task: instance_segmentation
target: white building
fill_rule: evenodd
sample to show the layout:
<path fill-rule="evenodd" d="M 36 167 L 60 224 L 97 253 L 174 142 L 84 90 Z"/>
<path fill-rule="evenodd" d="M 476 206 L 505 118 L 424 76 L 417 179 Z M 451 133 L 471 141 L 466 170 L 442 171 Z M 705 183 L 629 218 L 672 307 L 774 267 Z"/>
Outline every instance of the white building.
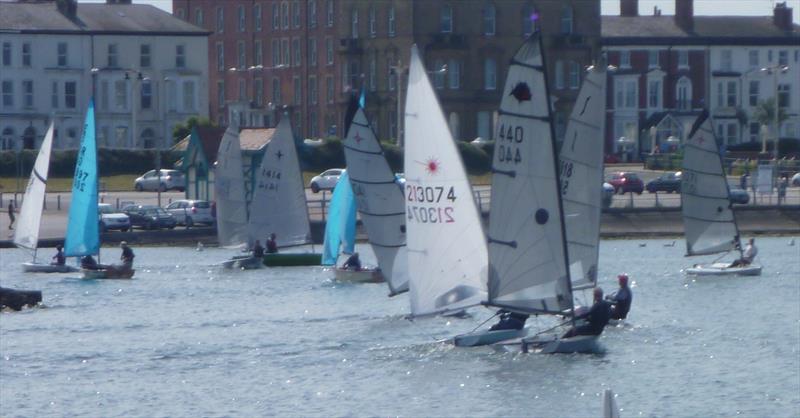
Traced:
<path fill-rule="evenodd" d="M 86 108 L 94 91 L 98 146 L 112 148 L 169 148 L 172 144 L 172 127 L 192 116 L 208 116 L 208 32 L 150 5 L 132 5 L 129 0 L 107 0 L 107 4 L 77 4 L 75 0 L 65 0 L 57 2 L 15 3 L 0 2 L 0 149 L 34 149 L 38 147 L 51 120 L 55 120 L 56 134 L 54 145 L 58 150 L 78 147 Z"/>

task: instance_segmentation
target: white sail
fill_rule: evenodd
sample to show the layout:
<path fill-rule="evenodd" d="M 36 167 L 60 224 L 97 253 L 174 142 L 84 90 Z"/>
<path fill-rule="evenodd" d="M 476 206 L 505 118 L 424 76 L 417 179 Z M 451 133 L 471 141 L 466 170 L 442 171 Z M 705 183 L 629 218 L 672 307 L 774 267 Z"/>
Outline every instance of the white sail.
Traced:
<path fill-rule="evenodd" d="M 226 130 L 219 147 L 214 175 L 217 216 L 217 229 L 219 246 L 241 246 L 248 243 L 247 224 L 247 207 L 246 203 L 241 151 L 238 126 L 232 123 Z"/>
<path fill-rule="evenodd" d="M 521 47 L 513 58 L 503 92 L 497 131 L 493 165 L 492 192 L 488 238 L 489 244 L 489 304 L 524 312 L 558 313 L 572 308 L 573 301 L 567 262 L 564 227 L 558 181 L 554 140 L 552 136 L 551 117 L 539 32 L 535 32 Z"/>
<path fill-rule="evenodd" d="M 403 189 L 398 183 L 384 155 L 383 150 L 374 133 L 369 125 L 363 110 L 359 107 L 352 121 L 343 145 L 351 184 L 355 193 L 357 208 L 383 275 L 386 279 L 392 295 L 408 290 L 408 276 L 405 225 L 405 203 Z"/>
<path fill-rule="evenodd" d="M 250 208 L 249 231 L 251 242 L 260 239 L 264 243 L 271 233 L 275 233 L 278 246 L 302 245 L 310 242 L 310 225 L 303 180 L 289 117 L 285 114 L 277 126 L 275 133 L 268 145 L 256 177 L 255 188 Z"/>
<path fill-rule="evenodd" d="M 713 130 L 710 117 L 704 112 L 695 124 L 684 147 L 682 181 L 681 186 L 682 210 L 687 247 L 687 255 L 704 255 L 729 251 L 739 246 L 739 235 L 729 196 L 729 189 Z"/>
<path fill-rule="evenodd" d="M 601 195 L 603 179 L 603 163 L 606 80 L 606 72 L 598 67 L 589 72 L 584 80 L 566 130 L 565 136 L 560 152 L 560 176 L 572 286 L 574 290 L 595 287 L 597 279 L 598 251 L 601 210 Z"/>
<path fill-rule="evenodd" d="M 35 250 L 38 244 L 39 232 L 48 175 L 54 128 L 52 121 L 43 140 L 28 183 L 14 234 L 13 243 L 19 247 Z"/>
<path fill-rule="evenodd" d="M 418 53 L 417 46 L 412 46 L 409 71 L 408 92 L 405 114 L 405 150 L 404 161 L 406 180 L 405 188 L 408 262 L 411 309 L 412 315 L 423 315 L 457 310 L 485 301 L 487 265 L 487 248 L 478 210 L 458 151 Z"/>

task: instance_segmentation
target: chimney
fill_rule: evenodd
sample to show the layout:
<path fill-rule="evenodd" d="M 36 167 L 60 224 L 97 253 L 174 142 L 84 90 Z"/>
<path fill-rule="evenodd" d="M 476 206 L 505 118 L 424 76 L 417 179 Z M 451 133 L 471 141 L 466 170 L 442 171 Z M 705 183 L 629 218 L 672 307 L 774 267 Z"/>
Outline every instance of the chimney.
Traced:
<path fill-rule="evenodd" d="M 113 4 L 124 5 L 128 5 L 132 4 L 132 0 L 106 0 L 106 4 Z"/>
<path fill-rule="evenodd" d="M 638 0 L 621 0 L 620 6 L 621 16 L 628 17 L 633 17 L 638 16 Z"/>
<path fill-rule="evenodd" d="M 677 25 L 688 32 L 693 32 L 693 0 L 675 0 L 675 20 Z"/>
<path fill-rule="evenodd" d="M 787 7 L 787 3 L 785 1 L 781 3 L 777 3 L 774 10 L 773 21 L 776 26 L 782 30 L 787 32 L 792 31 L 793 27 L 793 19 L 792 8 Z"/>
<path fill-rule="evenodd" d="M 77 0 L 56 0 L 57 10 L 66 17 L 72 19 L 76 18 L 77 12 Z"/>

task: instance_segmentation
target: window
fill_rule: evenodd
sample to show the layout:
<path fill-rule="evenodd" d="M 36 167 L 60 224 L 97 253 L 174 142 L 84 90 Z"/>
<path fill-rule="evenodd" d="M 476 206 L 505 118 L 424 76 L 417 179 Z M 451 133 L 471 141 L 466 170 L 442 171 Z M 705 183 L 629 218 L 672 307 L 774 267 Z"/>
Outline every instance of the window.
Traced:
<path fill-rule="evenodd" d="M 3 131 L 0 137 L 0 149 L 5 150 L 10 150 L 14 149 L 14 137 L 15 137 L 13 128 L 7 127 Z M 57 133 L 57 128 L 56 131 Z"/>
<path fill-rule="evenodd" d="M 330 38 L 326 38 L 326 64 L 329 65 L 333 65 L 334 63 L 334 55 L 333 40 Z"/>
<path fill-rule="evenodd" d="M 778 53 L 778 65 L 783 66 L 788 65 L 789 63 L 789 55 L 787 50 L 780 50 Z"/>
<path fill-rule="evenodd" d="M 310 126 L 309 133 L 311 137 L 317 137 L 319 136 L 318 129 L 318 125 L 317 116 L 316 112 L 312 110 L 312 111 L 309 112 L 309 120 Z"/>
<path fill-rule="evenodd" d="M 245 6 L 239 5 L 237 9 L 238 13 L 238 31 L 241 32 L 245 32 L 246 28 L 246 13 L 244 7 Z"/>
<path fill-rule="evenodd" d="M 77 83 L 74 81 L 68 81 L 64 83 L 65 90 L 64 103 L 66 108 L 71 109 L 75 109 L 77 105 L 76 101 L 77 87 Z"/>
<path fill-rule="evenodd" d="M 223 7 L 217 7 L 216 12 L 216 30 L 219 34 L 224 32 L 224 11 Z"/>
<path fill-rule="evenodd" d="M 246 58 L 245 41 L 237 41 L 237 68 L 241 70 L 245 68 L 247 64 L 246 63 Z"/>
<path fill-rule="evenodd" d="M 395 63 L 395 61 L 392 54 L 387 60 L 388 78 L 388 89 L 391 91 L 395 91 L 397 84 L 397 75 L 396 70 L 392 68 Z"/>
<path fill-rule="evenodd" d="M 486 58 L 484 64 L 484 90 L 496 90 L 496 64 L 495 60 L 491 58 Z"/>
<path fill-rule="evenodd" d="M 453 30 L 453 11 L 451 5 L 443 5 L 440 11 L 440 33 L 451 33 Z"/>
<path fill-rule="evenodd" d="M 691 89 L 691 82 L 687 77 L 682 77 L 677 83 L 677 103 L 676 105 L 679 110 L 687 110 L 691 109 L 692 92 Z"/>
<path fill-rule="evenodd" d="M 51 107 L 55 109 L 59 108 L 59 86 L 58 81 L 53 80 L 51 84 Z"/>
<path fill-rule="evenodd" d="M 281 3 L 281 16 L 282 28 L 285 29 L 289 29 L 289 7 L 288 3 L 284 1 L 284 2 Z"/>
<path fill-rule="evenodd" d="M 204 23 L 203 9 L 199 8 L 195 9 L 195 24 L 198 26 L 202 27 Z"/>
<path fill-rule="evenodd" d="M 760 83 L 758 80 L 751 80 L 749 83 L 749 105 L 753 107 L 758 106 L 759 97 Z"/>
<path fill-rule="evenodd" d="M 27 42 L 26 42 L 22 44 L 22 65 L 25 67 L 31 67 L 31 44 Z"/>
<path fill-rule="evenodd" d="M 292 41 L 292 47 L 294 54 L 294 65 L 297 66 L 301 66 L 302 62 L 302 51 L 299 38 L 293 38 Z"/>
<path fill-rule="evenodd" d="M 720 69 L 723 71 L 732 71 L 732 50 L 722 50 L 720 57 Z"/>
<path fill-rule="evenodd" d="M 293 78 L 293 83 L 294 97 L 293 104 L 296 105 L 300 105 L 302 102 L 302 85 L 300 79 L 301 78 L 296 76 L 294 77 Z"/>
<path fill-rule="evenodd" d="M 620 66 L 623 68 L 630 68 L 631 64 L 631 52 L 629 51 L 621 51 L 620 54 Z"/>
<path fill-rule="evenodd" d="M 451 59 L 448 64 L 447 70 L 448 80 L 448 87 L 451 89 L 460 89 L 460 62 L 455 59 Z"/>
<path fill-rule="evenodd" d="M 65 67 L 68 65 L 67 52 L 68 50 L 67 43 L 57 43 L 57 65 L 60 67 Z"/>
<path fill-rule="evenodd" d="M 354 7 L 351 11 L 351 38 L 356 39 L 358 38 L 358 12 L 357 8 Z"/>
<path fill-rule="evenodd" d="M 443 89 L 445 82 L 445 77 L 444 73 L 440 70 L 444 64 L 440 58 L 434 61 L 433 79 L 434 83 L 434 87 L 437 89 Z"/>
<path fill-rule="evenodd" d="M 100 84 L 100 99 L 99 103 L 100 109 L 108 111 L 110 110 L 109 103 L 109 98 L 110 86 L 108 80 L 102 80 Z"/>
<path fill-rule="evenodd" d="M 183 45 L 176 45 L 176 53 L 175 62 L 176 68 L 180 69 L 185 68 L 186 63 L 185 50 L 185 46 Z"/>
<path fill-rule="evenodd" d="M 773 50 L 768 50 L 767 59 L 768 63 L 772 63 L 773 61 Z"/>
<path fill-rule="evenodd" d="M 317 7 L 316 0 L 309 0 L 308 5 L 308 19 L 309 23 L 308 23 L 310 28 L 316 28 L 317 24 Z"/>
<path fill-rule="evenodd" d="M 22 80 L 23 104 L 23 108 L 32 108 L 34 104 L 33 98 L 34 94 L 33 88 L 34 88 L 32 80 Z"/>
<path fill-rule="evenodd" d="M 155 136 L 153 131 L 151 128 L 147 128 L 142 132 L 141 137 L 141 142 L 143 147 L 148 149 L 153 148 L 154 148 L 154 138 Z"/>
<path fill-rule="evenodd" d="M 243 102 L 247 100 L 246 91 L 246 80 L 242 79 L 238 79 L 238 94 L 237 98 L 239 102 Z"/>
<path fill-rule="evenodd" d="M 317 43 L 316 38 L 312 38 L 310 39 L 309 40 L 309 65 L 313 67 L 317 67 Z"/>
<path fill-rule="evenodd" d="M 376 37 L 376 12 L 374 6 L 371 5 L 369 9 L 369 33 L 372 38 Z"/>
<path fill-rule="evenodd" d="M 689 62 L 688 58 L 689 54 L 689 51 L 685 50 L 679 50 L 678 53 L 678 67 L 681 69 L 685 69 L 689 67 Z"/>
<path fill-rule="evenodd" d="M 370 56 L 369 63 L 368 87 L 370 91 L 376 91 L 377 87 L 377 53 L 373 52 Z"/>
<path fill-rule="evenodd" d="M 313 76 L 309 76 L 308 87 L 308 92 L 309 96 L 308 100 L 311 105 L 316 105 L 318 101 L 318 89 L 317 80 L 316 76 L 311 75 Z"/>
<path fill-rule="evenodd" d="M 326 79 L 326 99 L 327 103 L 334 103 L 335 97 L 335 89 L 334 80 L 332 76 L 327 76 Z"/>
<path fill-rule="evenodd" d="M 496 7 L 492 4 L 487 4 L 483 11 L 483 34 L 489 36 L 495 35 L 496 27 Z"/>
<path fill-rule="evenodd" d="M 281 64 L 285 66 L 290 66 L 291 64 L 291 52 L 289 46 L 289 40 L 287 39 L 282 39 L 281 42 L 282 57 L 282 61 Z"/>
<path fill-rule="evenodd" d="M 257 106 L 263 106 L 263 79 L 259 78 L 254 78 L 254 100 Z"/>
<path fill-rule="evenodd" d="M 555 64 L 555 89 L 563 89 L 565 84 L 564 81 L 564 61 L 558 60 Z"/>
<path fill-rule="evenodd" d="M 523 36 L 527 37 L 534 32 L 536 19 L 538 19 L 538 13 L 530 6 L 524 6 L 522 13 L 522 30 Z"/>
<path fill-rule="evenodd" d="M 561 34 L 571 34 L 573 30 L 573 8 L 569 5 L 564 5 L 562 9 L 561 16 Z"/>
<path fill-rule="evenodd" d="M 735 123 L 728 123 L 726 132 L 727 134 L 725 138 L 727 144 L 734 144 L 738 143 L 738 125 Z"/>
<path fill-rule="evenodd" d="M 334 9 L 333 0 L 328 0 L 326 6 L 326 21 L 327 27 L 333 27 L 334 23 Z"/>
<path fill-rule="evenodd" d="M 649 80 L 648 85 L 648 107 L 652 109 L 656 109 L 661 107 L 661 81 L 657 80 Z"/>
<path fill-rule="evenodd" d="M 727 88 L 726 103 L 728 107 L 735 107 L 737 104 L 737 86 L 735 81 L 727 81 Z"/>
<path fill-rule="evenodd" d="M 188 81 L 183 81 L 182 89 L 183 87 L 183 108 L 184 112 L 191 112 L 195 111 L 195 85 L 194 81 L 186 80 Z"/>
<path fill-rule="evenodd" d="M 113 68 L 119 67 L 118 56 L 118 49 L 117 44 L 109 44 L 107 47 L 107 66 Z"/>
<path fill-rule="evenodd" d="M 491 128 L 491 116 L 490 112 L 484 111 L 478 111 L 477 114 L 477 136 L 487 140 L 491 138 L 492 129 Z"/>
<path fill-rule="evenodd" d="M 280 63 L 280 40 L 276 39 L 273 39 L 271 45 L 271 64 L 274 68 L 281 64 Z"/>
<path fill-rule="evenodd" d="M 360 88 L 363 81 L 361 78 L 362 73 L 360 64 L 360 60 L 352 60 L 349 65 L 349 88 L 356 90 Z"/>
<path fill-rule="evenodd" d="M 454 112 L 450 112 L 448 119 L 448 126 L 450 130 L 451 134 L 454 139 L 459 140 L 460 136 L 460 119 L 458 113 Z"/>
<path fill-rule="evenodd" d="M 657 50 L 649 50 L 648 53 L 648 68 L 655 68 L 659 67 L 659 51 Z"/>
<path fill-rule="evenodd" d="M 143 81 L 141 84 L 141 95 L 140 97 L 141 109 L 145 110 L 152 108 L 152 83 L 149 81 Z"/>
<path fill-rule="evenodd" d="M 115 94 L 115 110 L 126 110 L 127 106 L 127 86 L 125 80 L 118 80 L 114 82 Z"/>
<path fill-rule="evenodd" d="M 273 78 L 272 83 L 272 100 L 275 105 L 277 105 L 281 103 L 281 91 L 280 80 L 277 78 Z"/>
<path fill-rule="evenodd" d="M 759 66 L 759 51 L 757 50 L 750 50 L 748 53 L 748 57 L 749 67 L 752 68 L 758 68 Z"/>
<path fill-rule="evenodd" d="M 2 65 L 5 66 L 11 66 L 12 64 L 12 56 L 11 43 L 9 42 L 4 42 L 2 45 Z M 59 46 L 61 45 L 60 43 Z"/>
<path fill-rule="evenodd" d="M 145 68 L 150 68 L 151 64 L 151 49 L 149 44 L 140 44 L 140 67 Z"/>
<path fill-rule="evenodd" d="M 262 49 L 262 41 L 260 40 L 255 40 L 254 43 L 254 65 L 257 66 L 263 66 Z"/>
<path fill-rule="evenodd" d="M 225 69 L 224 54 L 224 50 L 223 43 L 221 42 L 217 42 L 216 45 L 216 53 L 217 69 L 220 71 L 224 71 Z"/>
<path fill-rule="evenodd" d="M 390 37 L 394 37 L 396 33 L 396 26 L 395 9 L 393 5 L 391 5 L 388 10 L 388 34 Z"/>
<path fill-rule="evenodd" d="M 758 122 L 751 122 L 749 125 L 749 138 L 750 142 L 755 142 L 759 140 L 760 128 L 760 126 Z"/>
<path fill-rule="evenodd" d="M 778 102 L 779 108 L 787 108 L 791 107 L 791 84 L 778 84 Z"/>
<path fill-rule="evenodd" d="M 569 71 L 568 78 L 569 88 L 575 90 L 579 88 L 580 82 L 580 72 L 579 68 L 580 68 L 578 63 L 574 61 L 569 61 Z"/>
<path fill-rule="evenodd" d="M 279 4 L 277 3 L 273 3 L 272 12 L 272 30 L 276 30 L 280 29 L 280 13 Z"/>
<path fill-rule="evenodd" d="M 293 27 L 295 28 L 299 28 L 301 23 L 300 20 L 301 12 L 299 3 L 295 0 L 292 4 L 292 19 Z"/>
<path fill-rule="evenodd" d="M 634 79 L 627 80 L 621 79 L 616 79 L 614 83 L 615 93 L 615 108 L 622 109 L 635 109 L 637 106 L 637 81 Z M 623 134 L 618 136 L 624 136 Z"/>
<path fill-rule="evenodd" d="M 127 141 L 127 134 L 128 128 L 124 126 L 117 126 L 115 132 L 115 145 L 118 147 L 124 147 Z"/>
<path fill-rule="evenodd" d="M 3 80 L 0 84 L 2 87 L 2 103 L 4 108 L 10 108 L 14 106 L 14 95 L 13 82 L 9 80 Z"/>
<path fill-rule="evenodd" d="M 259 33 L 262 29 L 262 8 L 260 4 L 256 4 L 253 9 L 253 22 L 254 30 Z"/>
<path fill-rule="evenodd" d="M 219 109 L 224 107 L 226 103 L 225 94 L 225 89 L 224 80 L 218 80 L 217 83 L 217 99 Z"/>

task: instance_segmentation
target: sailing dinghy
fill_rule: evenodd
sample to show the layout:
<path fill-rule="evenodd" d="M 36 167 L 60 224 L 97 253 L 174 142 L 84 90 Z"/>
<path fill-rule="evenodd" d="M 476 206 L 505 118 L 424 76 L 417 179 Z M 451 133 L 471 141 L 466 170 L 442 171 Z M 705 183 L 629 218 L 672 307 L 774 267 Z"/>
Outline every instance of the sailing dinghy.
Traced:
<path fill-rule="evenodd" d="M 706 111 L 697 120 L 684 147 L 682 183 L 681 187 L 682 211 L 687 249 L 686 256 L 708 255 L 721 253 L 724 255 L 734 250 L 738 251 L 741 257 L 742 249 L 738 227 L 730 198 L 730 192 L 714 133 L 711 119 Z M 705 265 L 697 264 L 684 270 L 685 274 L 698 275 L 760 275 L 762 266 L 754 264 L 730 267 L 731 262 L 715 262 Z"/>
<path fill-rule="evenodd" d="M 72 266 L 37 263 L 36 258 L 42 213 L 48 175 L 50 155 L 52 146 L 54 127 L 52 121 L 43 141 L 36 160 L 26 189 L 13 239 L 14 244 L 18 247 L 33 251 L 33 260 L 22 264 L 24 272 L 50 273 L 77 272 L 77 268 Z"/>
<path fill-rule="evenodd" d="M 398 182 L 385 157 L 383 149 L 368 122 L 362 107 L 353 99 L 350 104 L 353 112 L 347 135 L 343 143 L 348 175 L 356 200 L 356 206 L 382 274 L 389 288 L 390 297 L 408 291 L 408 277 L 405 224 L 405 204 L 402 186 Z"/>
<path fill-rule="evenodd" d="M 82 139 L 78 154 L 72 189 L 72 194 L 64 250 L 66 257 L 77 257 L 100 254 L 100 244 L 98 202 L 98 174 L 94 103 L 92 98 L 87 109 Z M 134 269 L 112 266 L 105 266 L 96 270 L 82 269 L 84 279 L 130 279 L 136 273 Z"/>
<path fill-rule="evenodd" d="M 540 32 L 536 31 L 518 50 L 511 62 L 500 108 L 492 172 L 492 195 L 488 234 L 489 259 L 488 300 L 485 305 L 525 314 L 556 317 L 574 317 L 572 286 L 570 275 L 555 142 L 553 132 Z M 513 333 L 515 338 L 502 344 L 520 345 L 524 352 L 531 350 L 544 353 L 594 352 L 597 336 L 580 336 L 564 339 L 557 337 L 543 337 L 528 328 L 520 330 L 488 331 L 457 336 L 453 342 L 458 346 L 483 345 L 493 343 Z"/>
<path fill-rule="evenodd" d="M 346 255 L 355 253 L 356 225 L 356 202 L 347 171 L 344 169 L 333 191 L 333 195 L 330 203 L 324 238 L 322 258 L 322 266 L 333 266 L 336 280 L 344 282 L 369 283 L 384 282 L 380 270 L 373 268 L 364 268 L 357 270 L 337 267 L 340 252 Z"/>
<path fill-rule="evenodd" d="M 487 248 L 480 217 L 462 161 L 415 44 L 411 51 L 408 82 L 408 93 L 405 111 L 405 137 L 404 164 L 406 176 L 405 192 L 406 200 L 406 224 L 410 302 L 412 316 L 439 314 L 455 314 L 486 300 Z"/>

